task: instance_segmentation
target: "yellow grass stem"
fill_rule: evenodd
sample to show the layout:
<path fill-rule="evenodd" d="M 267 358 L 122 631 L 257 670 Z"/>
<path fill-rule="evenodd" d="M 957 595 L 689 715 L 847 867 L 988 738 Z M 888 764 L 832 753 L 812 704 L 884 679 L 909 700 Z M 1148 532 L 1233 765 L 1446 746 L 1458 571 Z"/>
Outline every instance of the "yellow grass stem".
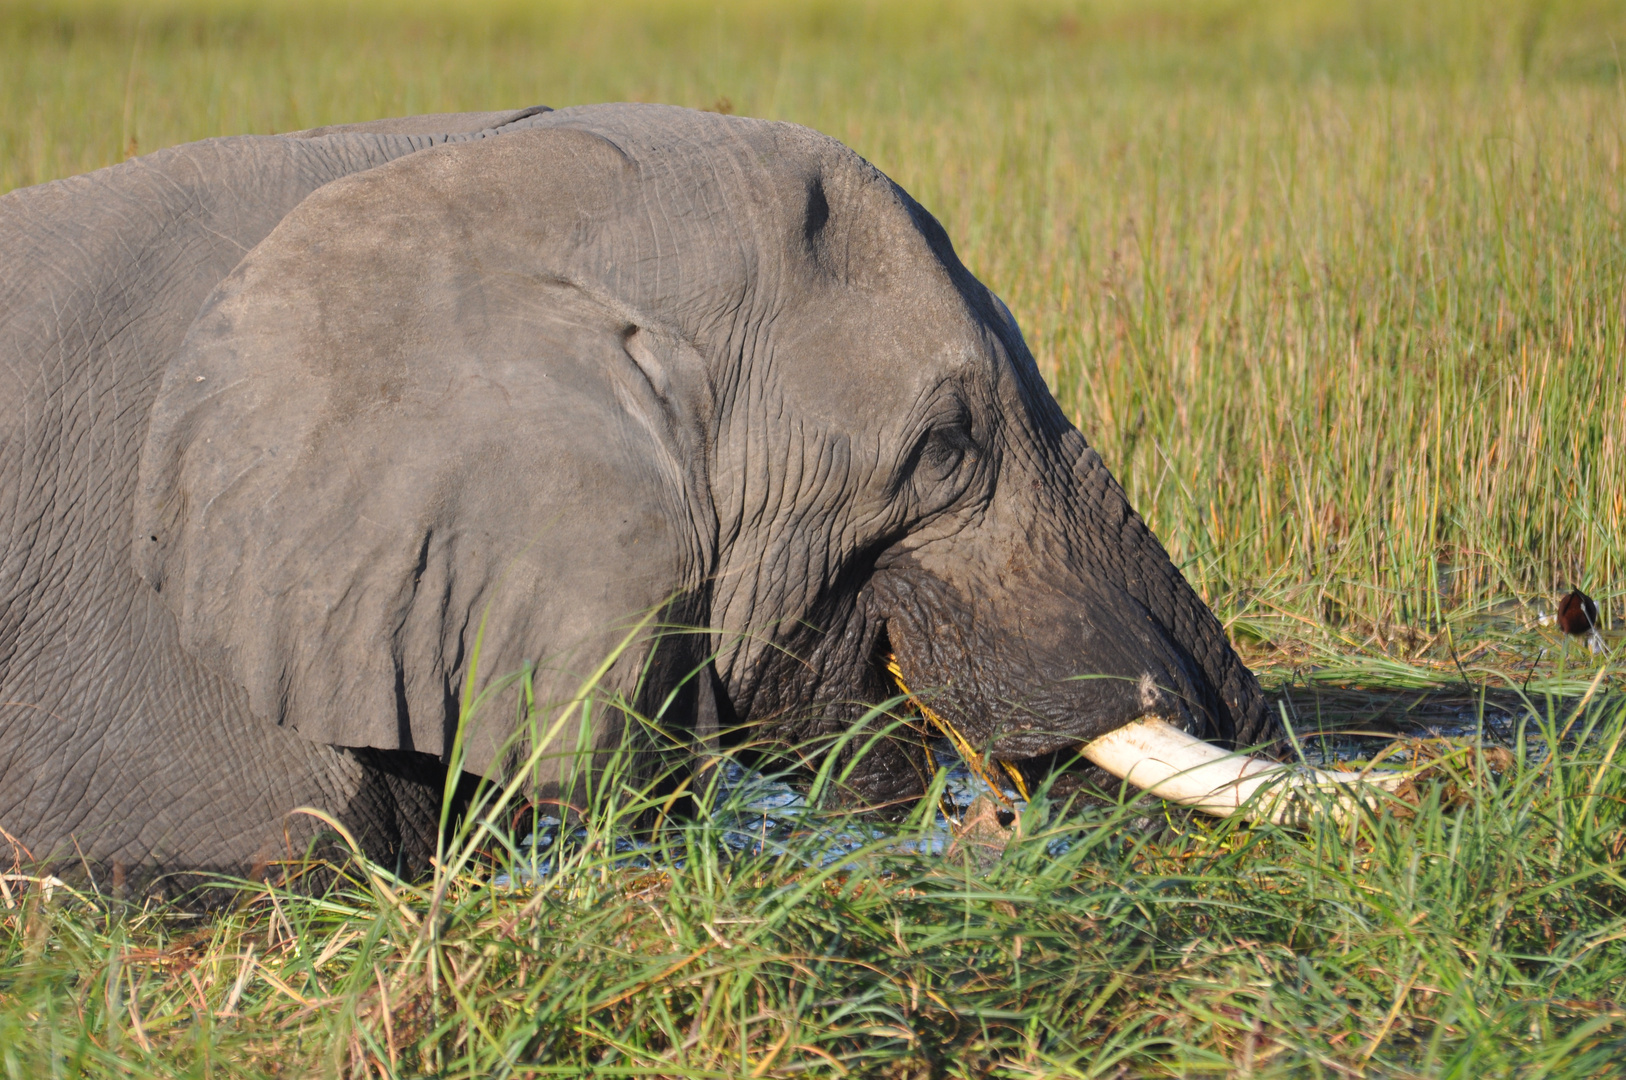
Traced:
<path fill-rule="evenodd" d="M 940 714 L 923 703 L 907 686 L 895 655 L 888 654 L 887 669 L 894 679 L 900 691 L 921 716 L 947 737 L 970 769 L 990 790 L 1001 803 L 1008 807 L 1014 805 L 1001 788 L 990 766 L 990 762 L 999 766 L 1010 778 L 1022 799 L 1027 800 L 1030 796 L 1020 772 L 1015 765 L 1001 760 L 988 758 L 977 750 L 957 728 Z"/>

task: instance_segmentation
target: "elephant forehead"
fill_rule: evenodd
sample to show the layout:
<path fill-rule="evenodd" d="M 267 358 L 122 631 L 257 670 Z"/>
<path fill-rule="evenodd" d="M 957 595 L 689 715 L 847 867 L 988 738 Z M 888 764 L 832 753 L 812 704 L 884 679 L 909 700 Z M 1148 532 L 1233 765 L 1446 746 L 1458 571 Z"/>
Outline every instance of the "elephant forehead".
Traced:
<path fill-rule="evenodd" d="M 974 318 L 959 294 L 923 288 L 861 293 L 823 303 L 808 303 L 777 321 L 772 331 L 774 381 L 784 388 L 785 397 L 802 415 L 823 420 L 834 426 L 878 433 L 915 428 L 921 408 L 950 384 L 971 388 L 978 399 L 998 380 L 1003 350 Z"/>

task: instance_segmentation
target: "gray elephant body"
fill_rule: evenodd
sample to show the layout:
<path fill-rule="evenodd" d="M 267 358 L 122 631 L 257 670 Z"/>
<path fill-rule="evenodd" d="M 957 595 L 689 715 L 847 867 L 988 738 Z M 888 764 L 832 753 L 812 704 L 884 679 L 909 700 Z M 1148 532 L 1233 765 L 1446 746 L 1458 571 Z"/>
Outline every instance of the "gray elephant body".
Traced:
<path fill-rule="evenodd" d="M 935 220 L 859 157 L 807 129 L 648 105 L 393 120 L 289 136 L 214 139 L 0 198 L 0 349 L 9 386 L 0 406 L 0 825 L 35 858 L 134 868 L 237 871 L 285 850 L 290 809 L 315 804 L 337 815 L 379 860 L 420 867 L 431 847 L 444 767 L 478 635 L 482 678 L 534 664 L 542 696 L 565 697 L 642 614 L 658 611 L 714 633 L 639 640 L 606 681 L 656 702 L 714 655 L 678 720 L 719 710 L 799 738 L 837 731 L 890 692 L 877 663 L 885 649 L 972 736 L 1009 759 L 1048 754 L 1151 712 L 1216 741 L 1255 742 L 1270 735 L 1258 688 L 1202 605 L 1044 388 L 1007 310 L 960 266 Z M 882 747 L 853 780 L 865 794 L 905 796 L 919 786 L 902 744 Z M 495 774 L 512 731 L 490 718 L 468 733 L 469 768 Z"/>

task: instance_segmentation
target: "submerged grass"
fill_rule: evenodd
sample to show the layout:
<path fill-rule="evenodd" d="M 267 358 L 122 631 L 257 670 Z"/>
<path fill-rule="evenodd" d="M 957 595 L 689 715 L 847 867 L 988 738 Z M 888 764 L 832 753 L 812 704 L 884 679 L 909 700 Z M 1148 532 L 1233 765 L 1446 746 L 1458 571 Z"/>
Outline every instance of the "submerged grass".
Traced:
<path fill-rule="evenodd" d="M 8 1075 L 792 1075 L 1619 1075 L 1626 1055 L 1626 900 L 1620 667 L 1572 649 L 1536 619 L 1571 582 L 1586 587 L 1618 628 L 1626 547 L 1626 228 L 1623 224 L 1626 6 L 1616 2 L 1128 3 L 825 0 L 808 4 L 499 2 L 471 12 L 440 5 L 20 2 L 0 6 L 0 190 L 69 175 L 187 139 L 418 112 L 649 99 L 798 121 L 843 138 L 942 217 L 967 264 L 1013 307 L 1052 388 L 1301 724 L 1383 729 L 1397 714 L 1479 718 L 1514 760 L 1462 743 L 1417 805 L 1341 835 L 1174 819 L 1150 828 L 1146 806 L 1063 810 L 1040 794 L 998 859 L 901 842 L 929 831 L 928 810 L 853 849 L 846 818 L 810 816 L 763 854 L 731 843 L 754 812 L 741 790 L 720 791 L 708 812 L 646 828 L 666 797 L 631 778 L 598 786 L 578 833 L 536 877 L 521 835 L 490 834 L 446 850 L 432 882 L 401 882 L 357 864 L 323 897 L 245 883 L 237 907 L 211 915 L 0 878 L 0 1068 Z"/>

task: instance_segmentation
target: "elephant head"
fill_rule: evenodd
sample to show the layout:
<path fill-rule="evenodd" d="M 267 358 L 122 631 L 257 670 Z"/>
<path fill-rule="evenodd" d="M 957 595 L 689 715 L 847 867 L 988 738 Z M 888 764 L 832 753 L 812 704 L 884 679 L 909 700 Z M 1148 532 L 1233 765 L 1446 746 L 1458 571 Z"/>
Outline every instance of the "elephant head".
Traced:
<path fill-rule="evenodd" d="M 478 635 L 481 671 L 494 676 L 531 663 L 561 693 L 614 646 L 631 616 L 660 607 L 712 633 L 692 654 L 619 662 L 610 678 L 661 696 L 695 661 L 713 658 L 701 692 L 740 720 L 780 726 L 786 738 L 837 731 L 892 694 L 885 657 L 973 742 L 1015 761 L 1081 745 L 1145 716 L 1223 746 L 1254 744 L 1274 736 L 1259 687 L 1100 459 L 1050 396 L 1009 310 L 961 265 L 940 225 L 899 187 L 843 145 L 801 127 L 654 106 L 561 109 L 503 137 L 425 149 L 322 186 L 283 218 L 214 291 L 164 375 L 142 451 L 134 517 L 133 563 L 177 618 L 183 647 L 246 690 L 254 713 L 326 744 L 446 753 Z M 895 747 L 853 774 L 865 796 L 898 798 L 921 790 Z M 491 771 L 510 733 L 493 713 L 469 734 L 469 767 Z"/>

